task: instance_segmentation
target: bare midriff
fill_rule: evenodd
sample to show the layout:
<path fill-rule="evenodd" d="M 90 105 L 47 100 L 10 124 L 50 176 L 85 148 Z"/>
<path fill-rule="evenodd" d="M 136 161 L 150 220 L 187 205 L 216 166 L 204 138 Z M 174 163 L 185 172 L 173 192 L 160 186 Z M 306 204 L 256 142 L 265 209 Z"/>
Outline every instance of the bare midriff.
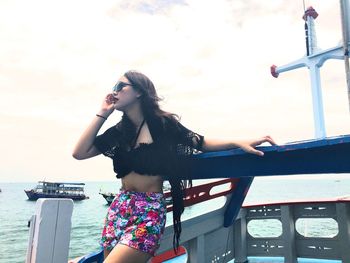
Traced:
<path fill-rule="evenodd" d="M 159 192 L 163 193 L 163 178 L 159 175 L 151 175 L 140 174 L 133 171 L 128 174 L 125 177 L 121 178 L 122 184 L 122 189 L 135 191 L 140 192 Z"/>

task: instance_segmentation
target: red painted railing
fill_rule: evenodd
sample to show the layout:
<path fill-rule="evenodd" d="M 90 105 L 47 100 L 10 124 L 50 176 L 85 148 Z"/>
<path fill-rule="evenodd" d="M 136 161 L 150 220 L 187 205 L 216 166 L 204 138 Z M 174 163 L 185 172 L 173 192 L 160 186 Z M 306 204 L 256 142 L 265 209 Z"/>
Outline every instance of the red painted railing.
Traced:
<path fill-rule="evenodd" d="M 186 196 L 184 201 L 184 205 L 185 207 L 189 206 L 208 200 L 229 194 L 230 193 L 235 191 L 239 178 L 230 178 L 226 179 L 220 180 L 217 181 L 205 184 L 198 185 L 191 188 L 187 188 L 185 191 Z M 227 183 L 231 183 L 229 189 L 225 191 L 219 192 L 215 194 L 211 195 L 210 194 L 211 189 L 215 187 L 216 186 L 225 184 Z M 171 195 L 170 191 L 164 191 L 164 194 L 165 198 L 171 197 Z M 167 205 L 167 212 L 169 212 L 173 210 L 172 204 Z"/>
<path fill-rule="evenodd" d="M 191 188 L 185 189 L 185 194 L 186 196 L 184 202 L 185 207 L 189 206 L 205 201 L 222 196 L 226 195 L 234 191 L 235 191 L 237 183 L 239 180 L 239 178 L 230 178 L 228 179 L 224 179 L 209 183 L 198 185 Z M 173 249 L 164 252 L 156 256 L 151 259 L 151 263 L 159 263 L 168 260 L 186 253 L 185 247 L 179 246 L 178 254 L 174 253 Z M 230 183 L 229 187 L 228 189 L 211 195 L 210 192 L 213 188 L 219 185 L 228 184 L 226 183 Z M 171 197 L 170 191 L 164 191 L 165 198 Z M 167 206 L 167 213 L 173 210 L 172 204 Z"/>

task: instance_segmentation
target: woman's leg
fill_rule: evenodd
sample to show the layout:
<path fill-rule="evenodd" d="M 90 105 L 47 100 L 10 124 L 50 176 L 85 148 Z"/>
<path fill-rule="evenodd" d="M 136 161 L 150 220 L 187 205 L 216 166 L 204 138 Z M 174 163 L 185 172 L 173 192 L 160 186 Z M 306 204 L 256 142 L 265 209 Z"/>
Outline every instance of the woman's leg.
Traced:
<path fill-rule="evenodd" d="M 118 243 L 112 250 L 108 255 L 103 262 L 104 263 L 145 263 L 153 256 L 150 254 L 134 248 L 132 248 L 126 245 Z"/>
<path fill-rule="evenodd" d="M 106 216 L 104 220 L 104 225 L 101 238 L 99 241 L 100 246 L 103 248 L 104 259 L 107 259 L 106 258 L 120 238 L 120 236 L 116 234 L 117 227 L 115 223 L 117 219 L 117 215 L 119 211 L 120 194 L 117 194 L 110 206 L 107 210 L 107 212 Z"/>
<path fill-rule="evenodd" d="M 107 257 L 111 251 L 105 248 L 104 249 L 104 259 L 108 258 Z"/>

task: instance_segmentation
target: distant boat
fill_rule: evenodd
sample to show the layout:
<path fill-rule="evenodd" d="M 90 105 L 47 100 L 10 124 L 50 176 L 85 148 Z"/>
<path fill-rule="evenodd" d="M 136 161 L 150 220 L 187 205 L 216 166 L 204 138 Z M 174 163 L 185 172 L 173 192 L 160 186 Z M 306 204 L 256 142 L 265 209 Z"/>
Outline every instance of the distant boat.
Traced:
<path fill-rule="evenodd" d="M 100 188 L 99 194 L 101 194 L 107 202 L 109 206 L 111 204 L 113 200 L 116 195 L 116 193 L 108 192 L 103 192 Z M 163 191 L 167 191 L 171 189 L 169 183 L 168 185 L 165 181 L 164 183 L 163 187 Z M 171 204 L 172 202 L 172 201 L 171 197 L 169 197 L 165 199 L 167 204 Z"/>
<path fill-rule="evenodd" d="M 59 182 L 55 182 L 39 181 L 36 187 L 30 190 L 24 190 L 27 195 L 29 200 L 36 200 L 39 198 L 70 198 L 74 200 L 82 200 L 90 198 L 84 194 L 84 187 L 85 183 L 79 183 Z"/>
<path fill-rule="evenodd" d="M 100 190 L 99 194 L 101 194 L 107 202 L 109 206 L 111 204 L 116 194 L 115 193 L 107 192 L 103 192 Z"/>

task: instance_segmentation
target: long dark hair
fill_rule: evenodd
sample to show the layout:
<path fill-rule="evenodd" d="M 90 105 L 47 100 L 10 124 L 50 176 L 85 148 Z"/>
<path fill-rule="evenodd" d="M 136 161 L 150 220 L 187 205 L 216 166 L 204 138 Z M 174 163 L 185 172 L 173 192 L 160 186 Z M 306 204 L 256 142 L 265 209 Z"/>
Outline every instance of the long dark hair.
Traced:
<path fill-rule="evenodd" d="M 145 118 L 154 117 L 159 117 L 164 121 L 165 118 L 169 120 L 174 123 L 179 121 L 180 119 L 179 115 L 165 111 L 161 109 L 158 102 L 164 99 L 158 96 L 154 84 L 148 77 L 142 73 L 135 70 L 131 70 L 124 73 L 124 75 L 129 81 L 135 89 L 141 92 L 142 94 L 140 98 L 141 109 L 145 117 Z M 182 180 L 174 178 L 170 178 L 169 182 L 171 186 L 171 194 L 173 202 L 173 226 L 174 228 L 173 245 L 175 253 L 177 254 L 177 250 L 179 246 L 179 242 L 181 233 L 181 215 L 184 211 L 184 194 L 186 188 L 192 187 L 192 180 Z"/>

